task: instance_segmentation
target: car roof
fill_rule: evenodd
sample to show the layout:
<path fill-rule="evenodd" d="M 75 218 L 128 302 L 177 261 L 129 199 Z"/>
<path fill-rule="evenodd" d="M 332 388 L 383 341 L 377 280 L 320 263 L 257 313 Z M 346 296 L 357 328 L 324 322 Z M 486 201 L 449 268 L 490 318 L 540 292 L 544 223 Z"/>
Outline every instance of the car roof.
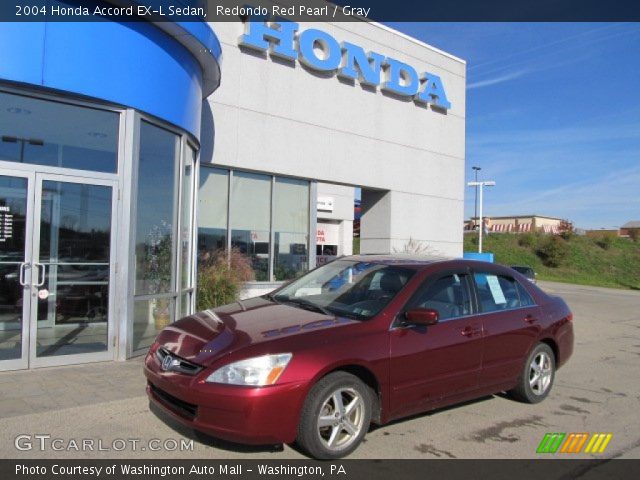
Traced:
<path fill-rule="evenodd" d="M 450 257 L 428 256 L 424 256 L 409 254 L 362 254 L 342 257 L 337 260 L 346 260 L 358 262 L 368 262 L 421 269 L 436 264 L 449 264 L 453 267 L 470 266 L 497 266 L 496 264 L 481 261 Z"/>

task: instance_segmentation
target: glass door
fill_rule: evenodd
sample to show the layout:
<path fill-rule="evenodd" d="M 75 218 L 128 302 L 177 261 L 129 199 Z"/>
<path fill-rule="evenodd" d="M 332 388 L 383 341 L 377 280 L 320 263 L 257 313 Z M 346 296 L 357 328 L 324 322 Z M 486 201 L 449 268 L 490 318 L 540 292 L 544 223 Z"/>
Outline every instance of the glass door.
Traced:
<path fill-rule="evenodd" d="M 29 366 L 46 366 L 112 359 L 113 330 L 111 318 L 114 229 L 114 182 L 48 174 L 35 174 L 35 206 L 31 270 L 30 333 Z"/>
<path fill-rule="evenodd" d="M 28 331 L 29 323 L 31 272 L 31 220 L 33 209 L 33 192 L 34 176 L 30 173 L 3 169 L 0 173 L 0 370 L 19 369 L 28 367 Z"/>

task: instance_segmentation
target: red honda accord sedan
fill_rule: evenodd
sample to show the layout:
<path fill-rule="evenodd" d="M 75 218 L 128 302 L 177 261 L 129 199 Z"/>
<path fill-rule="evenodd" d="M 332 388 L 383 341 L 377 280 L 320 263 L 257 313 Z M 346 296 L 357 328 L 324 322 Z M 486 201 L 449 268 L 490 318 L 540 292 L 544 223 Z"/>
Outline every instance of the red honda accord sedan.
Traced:
<path fill-rule="evenodd" d="M 403 258 L 395 256 L 352 256 L 333 261 L 266 295 L 188 316 L 163 329 L 150 349 L 144 367 L 151 401 L 186 425 L 220 438 L 247 444 L 296 443 L 311 456 L 322 459 L 340 458 L 354 451 L 372 424 L 384 424 L 395 419 L 505 390 L 518 400 L 534 404 L 543 400 L 552 388 L 556 371 L 572 354 L 574 340 L 571 311 L 561 298 L 548 295 L 517 272 L 507 267 L 476 261 Z"/>

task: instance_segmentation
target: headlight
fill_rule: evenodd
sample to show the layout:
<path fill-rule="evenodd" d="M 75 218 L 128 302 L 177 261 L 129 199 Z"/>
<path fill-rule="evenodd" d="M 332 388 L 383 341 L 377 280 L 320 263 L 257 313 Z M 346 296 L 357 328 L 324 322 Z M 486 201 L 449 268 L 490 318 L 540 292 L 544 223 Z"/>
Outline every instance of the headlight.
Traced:
<path fill-rule="evenodd" d="M 255 386 L 273 385 L 278 379 L 288 364 L 292 357 L 291 353 L 266 355 L 235 362 L 220 368 L 210 375 L 206 380 L 207 382 L 214 383 Z"/>

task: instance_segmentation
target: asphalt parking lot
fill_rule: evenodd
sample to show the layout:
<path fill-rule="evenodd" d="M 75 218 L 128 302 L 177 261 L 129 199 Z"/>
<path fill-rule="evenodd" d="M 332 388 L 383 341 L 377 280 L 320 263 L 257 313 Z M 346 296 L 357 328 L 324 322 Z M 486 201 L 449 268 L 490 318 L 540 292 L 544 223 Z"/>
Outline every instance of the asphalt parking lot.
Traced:
<path fill-rule="evenodd" d="M 613 437 L 602 457 L 640 458 L 640 432 L 637 412 L 640 399 L 640 292 L 578 286 L 554 283 L 540 283 L 547 291 L 563 296 L 574 312 L 576 343 L 574 355 L 568 364 L 558 372 L 554 388 L 549 398 L 540 405 L 524 405 L 498 395 L 416 417 L 372 430 L 352 458 L 535 458 L 537 447 L 546 432 L 612 433 Z M 0 373 L 0 458 L 97 458 L 136 457 L 237 459 L 280 459 L 305 458 L 297 451 L 287 446 L 281 451 L 266 447 L 246 447 L 219 442 L 167 424 L 150 412 L 145 394 L 140 358 L 129 361 Z M 133 453 L 129 446 L 122 451 L 35 450 L 19 451 L 14 445 L 15 437 L 22 434 L 47 434 L 64 440 L 63 447 L 71 440 L 95 439 L 110 447 L 115 439 L 141 439 L 137 448 L 143 448 L 149 439 L 194 439 L 192 452 L 166 451 Z M 577 458 L 597 455 L 577 454 Z"/>

